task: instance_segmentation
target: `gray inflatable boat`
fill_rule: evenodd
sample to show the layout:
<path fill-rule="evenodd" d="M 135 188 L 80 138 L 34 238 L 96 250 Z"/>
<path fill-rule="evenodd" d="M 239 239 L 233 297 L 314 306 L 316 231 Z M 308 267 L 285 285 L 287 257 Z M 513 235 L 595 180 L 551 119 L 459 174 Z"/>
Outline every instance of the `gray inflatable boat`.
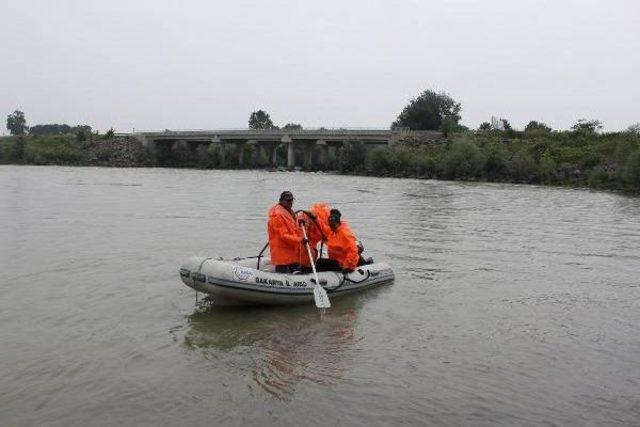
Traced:
<path fill-rule="evenodd" d="M 219 258 L 191 257 L 179 268 L 180 276 L 184 284 L 198 291 L 212 296 L 213 304 L 218 306 L 295 304 L 306 303 L 313 303 L 314 299 L 313 289 L 315 285 L 314 274 L 288 274 L 276 273 L 268 258 L 257 259 L 253 258 L 237 258 L 230 260 Z M 339 272 L 318 272 L 319 283 L 327 292 L 330 299 L 389 283 L 394 280 L 394 273 L 387 263 L 373 263 L 359 267 L 353 272 L 345 275 Z"/>

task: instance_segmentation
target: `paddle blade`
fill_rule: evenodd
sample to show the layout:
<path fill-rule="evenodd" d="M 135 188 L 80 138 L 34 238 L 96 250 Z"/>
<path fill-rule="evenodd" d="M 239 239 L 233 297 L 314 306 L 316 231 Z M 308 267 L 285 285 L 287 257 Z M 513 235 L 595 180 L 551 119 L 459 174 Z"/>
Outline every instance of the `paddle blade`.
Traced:
<path fill-rule="evenodd" d="M 330 308 L 331 304 L 326 291 L 321 286 L 316 284 L 314 288 L 314 297 L 315 303 L 318 308 Z"/>

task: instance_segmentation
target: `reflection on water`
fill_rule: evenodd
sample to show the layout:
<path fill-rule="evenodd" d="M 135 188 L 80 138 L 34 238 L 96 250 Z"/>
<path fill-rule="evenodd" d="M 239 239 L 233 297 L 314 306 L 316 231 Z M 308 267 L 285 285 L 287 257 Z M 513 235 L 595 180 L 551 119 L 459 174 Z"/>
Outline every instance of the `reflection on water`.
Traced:
<path fill-rule="evenodd" d="M 346 296 L 333 302 L 332 308 L 321 315 L 317 308 L 308 305 L 287 307 L 241 308 L 230 309 L 214 308 L 204 311 L 197 309 L 188 318 L 189 326 L 184 338 L 186 348 L 200 352 L 209 360 L 216 361 L 218 352 L 232 352 L 249 357 L 251 374 L 247 377 L 249 388 L 256 388 L 279 400 L 290 400 L 301 382 L 307 381 L 324 386 L 329 386 L 340 380 L 348 366 L 344 360 L 350 348 L 361 339 L 355 331 L 359 311 L 364 301 L 375 296 L 377 289 L 365 295 Z"/>

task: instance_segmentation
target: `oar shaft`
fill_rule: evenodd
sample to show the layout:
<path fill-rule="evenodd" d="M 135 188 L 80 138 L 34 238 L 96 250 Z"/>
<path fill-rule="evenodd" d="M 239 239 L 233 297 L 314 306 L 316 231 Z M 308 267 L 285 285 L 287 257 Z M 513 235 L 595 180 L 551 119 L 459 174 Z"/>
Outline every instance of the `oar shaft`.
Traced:
<path fill-rule="evenodd" d="M 304 226 L 302 226 L 303 235 L 305 239 L 305 244 L 310 262 L 312 269 L 316 282 L 316 283 L 319 287 L 319 279 L 317 273 L 316 267 L 315 266 L 315 262 L 312 255 L 308 241 L 306 231 Z"/>
<path fill-rule="evenodd" d="M 307 252 L 315 279 L 314 294 L 314 299 L 317 307 L 324 309 L 325 308 L 329 308 L 331 304 L 326 291 L 320 284 L 320 283 L 315 264 L 309 245 L 305 227 L 302 226 L 303 233 L 305 241 Z"/>

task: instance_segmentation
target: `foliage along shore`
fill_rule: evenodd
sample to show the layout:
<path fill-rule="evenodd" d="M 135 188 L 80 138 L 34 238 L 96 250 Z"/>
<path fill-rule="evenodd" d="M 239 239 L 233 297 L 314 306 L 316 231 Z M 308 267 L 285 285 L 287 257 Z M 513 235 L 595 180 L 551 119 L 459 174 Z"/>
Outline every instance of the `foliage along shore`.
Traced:
<path fill-rule="evenodd" d="M 436 140 L 424 141 L 411 136 L 389 147 L 368 148 L 358 143 L 347 144 L 339 154 L 330 153 L 328 169 L 345 174 L 474 181 L 556 185 L 612 190 L 640 194 L 640 136 L 637 132 L 593 133 L 544 131 L 540 132 L 496 131 L 483 131 L 454 133 Z M 136 139 L 127 137 L 106 137 L 90 134 L 89 138 L 79 142 L 75 135 L 0 137 L 0 164 L 69 165 L 127 167 L 186 167 L 208 169 L 238 169 L 238 148 L 229 146 L 222 152 L 218 147 L 203 145 L 194 150 L 187 147 L 176 147 L 169 150 L 151 151 L 142 146 Z M 269 164 L 266 154 L 252 146 L 245 146 L 243 168 L 267 168 Z M 279 156 L 283 167 L 286 154 L 283 150 Z M 321 169 L 319 165 L 313 164 L 312 171 Z"/>

